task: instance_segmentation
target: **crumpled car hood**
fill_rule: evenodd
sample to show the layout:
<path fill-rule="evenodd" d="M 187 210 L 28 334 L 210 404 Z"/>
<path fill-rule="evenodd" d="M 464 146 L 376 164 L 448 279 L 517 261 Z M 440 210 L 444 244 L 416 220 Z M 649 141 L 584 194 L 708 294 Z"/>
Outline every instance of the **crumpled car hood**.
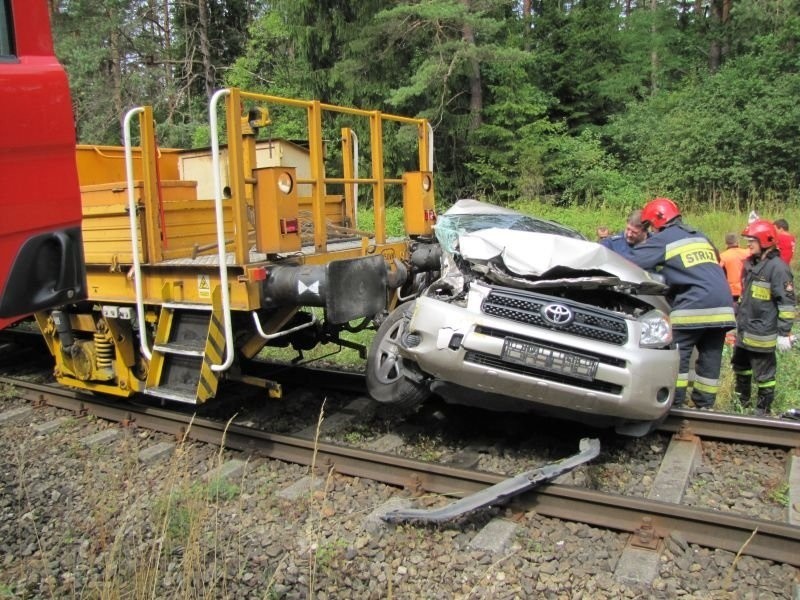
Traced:
<path fill-rule="evenodd" d="M 587 288 L 624 286 L 643 294 L 664 294 L 667 288 L 647 272 L 611 250 L 594 242 L 562 235 L 529 231 L 519 231 L 502 227 L 494 227 L 468 232 L 454 230 L 446 218 L 437 225 L 436 234 L 447 250 L 469 262 L 474 270 L 501 284 L 529 289 L 558 286 Z M 475 201 L 461 201 L 444 215 L 514 214 L 516 212 L 496 207 L 485 213 L 480 210 L 488 205 Z"/>

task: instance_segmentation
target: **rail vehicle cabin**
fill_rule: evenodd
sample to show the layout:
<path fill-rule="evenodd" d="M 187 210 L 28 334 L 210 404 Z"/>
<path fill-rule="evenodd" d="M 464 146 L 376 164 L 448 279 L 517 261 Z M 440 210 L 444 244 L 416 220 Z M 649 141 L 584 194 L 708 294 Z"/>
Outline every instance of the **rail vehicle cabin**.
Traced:
<path fill-rule="evenodd" d="M 66 74 L 54 54 L 45 1 L 0 0 L 0 170 L 2 186 L 0 196 L 0 330 L 35 311 L 84 298 L 86 294 L 81 238 L 81 209 L 75 161 L 75 133 L 70 95 Z"/>
<path fill-rule="evenodd" d="M 431 130 L 426 120 L 228 89 L 217 91 L 210 103 L 211 148 L 207 150 L 159 148 L 155 139 L 152 108 L 140 106 L 125 115 L 125 147 L 79 146 L 77 152 L 88 299 L 35 314 L 55 361 L 57 381 L 78 388 L 123 396 L 141 393 L 176 402 L 201 403 L 215 395 L 221 377 L 235 377 L 237 361 L 252 358 L 267 345 L 289 345 L 305 350 L 325 341 L 338 341 L 341 330 L 368 322 L 397 304 L 397 298 L 414 293 L 413 243 L 430 239 L 435 218 L 431 156 Z M 410 170 L 387 175 L 383 157 L 384 138 L 401 130 L 415 145 L 409 158 Z M 271 137 L 271 113 L 297 112 L 305 128 L 305 145 Z M 396 239 L 386 236 L 385 201 L 391 188 L 404 203 L 405 235 Z M 374 231 L 358 229 L 356 207 L 360 187 L 362 197 L 368 194 L 375 213 Z M 273 396 L 281 394 L 278 384 L 262 381 Z M 357 156 L 370 158 L 359 167 Z M 325 142 L 323 131 L 337 140 Z"/>

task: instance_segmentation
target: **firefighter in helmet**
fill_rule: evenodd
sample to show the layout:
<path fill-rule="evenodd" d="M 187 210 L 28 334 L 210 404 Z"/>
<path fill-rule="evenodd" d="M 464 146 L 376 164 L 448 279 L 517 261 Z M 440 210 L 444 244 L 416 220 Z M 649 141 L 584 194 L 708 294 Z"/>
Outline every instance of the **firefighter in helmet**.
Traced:
<path fill-rule="evenodd" d="M 644 269 L 659 272 L 669 287 L 668 297 L 671 307 L 670 317 L 675 341 L 679 350 L 680 362 L 673 407 L 682 407 L 686 401 L 687 387 L 692 386 L 692 400 L 696 408 L 712 408 L 718 391 L 723 347 L 726 332 L 735 327 L 733 301 L 724 272 L 720 266 L 717 251 L 705 235 L 683 223 L 678 206 L 669 198 L 656 198 L 645 205 L 642 211 L 642 222 L 651 229 L 651 235 L 644 242 L 632 248 L 630 260 Z M 692 353 L 696 347 L 697 353 L 693 382 L 689 380 Z"/>
<path fill-rule="evenodd" d="M 777 244 L 778 235 L 775 226 L 767 220 L 756 220 L 748 225 L 741 234 L 747 239 L 751 255 L 744 262 L 742 293 L 737 318 L 737 338 L 731 362 L 735 376 L 735 391 L 743 408 L 749 408 L 751 400 L 751 381 L 755 380 L 757 391 L 756 414 L 768 414 L 774 398 L 776 379 L 776 350 L 787 351 L 792 345 L 790 334 L 795 316 L 795 296 L 792 273 L 788 265 L 781 260 Z"/>

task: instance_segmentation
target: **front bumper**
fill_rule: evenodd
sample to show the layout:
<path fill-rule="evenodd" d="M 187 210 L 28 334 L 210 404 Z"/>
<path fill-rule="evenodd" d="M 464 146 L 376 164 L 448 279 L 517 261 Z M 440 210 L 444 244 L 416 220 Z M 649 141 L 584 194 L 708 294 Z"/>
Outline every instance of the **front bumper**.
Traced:
<path fill-rule="evenodd" d="M 468 308 L 424 296 L 418 298 L 408 332 L 414 336 L 415 346 L 402 349 L 403 354 L 416 361 L 423 370 L 436 378 L 465 387 L 510 397 L 537 405 L 627 420 L 658 420 L 668 411 L 673 399 L 678 370 L 678 350 L 641 348 L 638 344 L 640 323 L 627 319 L 628 335 L 624 344 L 616 345 L 484 314 L 478 307 Z M 527 365 L 504 357 L 504 347 L 510 338 L 526 347 L 544 348 L 562 367 L 544 367 Z M 564 363 L 572 365 L 570 373 L 563 370 Z"/>

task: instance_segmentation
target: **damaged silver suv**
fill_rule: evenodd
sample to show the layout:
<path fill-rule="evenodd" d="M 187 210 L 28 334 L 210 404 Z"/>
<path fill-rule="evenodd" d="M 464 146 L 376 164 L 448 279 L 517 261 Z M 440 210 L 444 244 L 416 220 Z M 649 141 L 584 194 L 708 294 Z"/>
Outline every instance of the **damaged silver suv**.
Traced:
<path fill-rule="evenodd" d="M 370 394 L 380 402 L 411 408 L 435 393 L 447 401 L 500 410 L 526 410 L 615 429 L 627 435 L 644 435 L 666 415 L 672 402 L 678 369 L 678 354 L 672 342 L 665 286 L 633 263 L 561 225 L 474 200 L 462 200 L 438 218 L 435 231 L 440 255 L 440 276 L 411 301 L 398 306 L 381 325 L 368 352 L 367 383 Z"/>

